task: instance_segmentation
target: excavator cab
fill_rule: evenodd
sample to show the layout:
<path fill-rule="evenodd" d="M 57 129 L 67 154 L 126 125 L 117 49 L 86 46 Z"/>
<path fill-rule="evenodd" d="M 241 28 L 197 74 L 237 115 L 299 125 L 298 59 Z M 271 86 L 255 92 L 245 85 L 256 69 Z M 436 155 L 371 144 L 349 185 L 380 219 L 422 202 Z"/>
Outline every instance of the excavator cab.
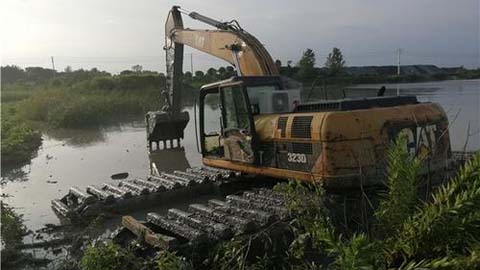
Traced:
<path fill-rule="evenodd" d="M 284 90 L 282 79 L 277 76 L 247 76 L 245 77 L 237 77 L 203 86 L 200 91 L 199 105 L 200 109 L 199 117 L 200 125 L 200 136 L 202 155 L 206 157 L 250 164 L 257 164 L 259 159 L 258 152 L 258 137 L 256 133 L 254 117 L 261 115 L 291 112 L 299 101 L 299 90 Z"/>
<path fill-rule="evenodd" d="M 206 156 L 240 162 L 254 164 L 255 160 L 255 137 L 256 137 L 252 111 L 245 84 L 241 81 L 225 81 L 202 87 L 200 94 L 200 135 L 202 154 Z"/>

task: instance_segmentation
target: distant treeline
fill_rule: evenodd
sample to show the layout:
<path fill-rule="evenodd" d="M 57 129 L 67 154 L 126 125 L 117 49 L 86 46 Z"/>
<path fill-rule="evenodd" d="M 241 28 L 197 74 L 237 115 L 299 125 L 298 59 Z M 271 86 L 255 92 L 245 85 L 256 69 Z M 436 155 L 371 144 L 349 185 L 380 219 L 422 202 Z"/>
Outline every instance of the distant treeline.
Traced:
<path fill-rule="evenodd" d="M 145 70 L 125 70 L 116 75 L 95 68 L 88 70 L 83 69 L 73 70 L 69 68 L 61 72 L 46 68 L 38 67 L 28 67 L 24 69 L 16 66 L 1 66 L 1 86 L 11 88 L 15 83 L 30 88 L 36 88 L 40 86 L 87 88 L 106 90 L 130 90 L 151 88 L 160 89 L 165 89 L 166 83 L 165 73 Z M 339 83 L 344 84 L 379 83 L 408 82 L 414 82 L 434 80 L 461 79 L 480 79 L 480 69 L 471 70 L 462 67 L 452 68 L 441 68 L 430 65 L 422 65 L 402 66 L 402 72 L 400 76 L 396 76 L 396 66 L 345 67 L 342 74 L 330 75 L 327 68 L 314 68 L 306 77 L 302 72 L 301 66 L 296 66 L 289 65 L 279 67 L 281 75 L 293 78 L 308 85 L 317 80 L 324 80 L 331 84 Z M 234 76 L 236 72 L 232 66 L 216 68 L 210 68 L 206 71 L 185 72 L 183 77 L 184 89 L 188 90 L 197 89 L 202 85 Z"/>

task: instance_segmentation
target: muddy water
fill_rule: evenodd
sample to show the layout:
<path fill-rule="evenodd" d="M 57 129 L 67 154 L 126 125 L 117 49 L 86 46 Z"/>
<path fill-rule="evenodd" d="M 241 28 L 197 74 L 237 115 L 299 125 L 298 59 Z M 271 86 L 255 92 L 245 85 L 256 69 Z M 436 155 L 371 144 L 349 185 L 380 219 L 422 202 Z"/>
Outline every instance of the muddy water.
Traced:
<path fill-rule="evenodd" d="M 26 225 L 34 231 L 47 223 L 59 223 L 58 219 L 50 208 L 50 200 L 59 198 L 67 193 L 70 186 L 77 186 L 83 189 L 88 185 L 111 181 L 110 176 L 115 173 L 128 172 L 131 177 L 145 177 L 149 172 L 153 162 L 159 170 L 168 171 L 200 165 L 201 160 L 196 148 L 193 110 L 189 108 L 191 119 L 185 132 L 182 150 L 173 150 L 152 155 L 150 160 L 147 153 L 145 129 L 140 118 L 138 123 L 133 123 L 119 127 L 100 130 L 59 130 L 52 132 L 45 132 L 43 136 L 44 140 L 37 157 L 32 160 L 31 164 L 16 170 L 2 170 L 2 192 L 12 196 L 3 199 L 24 215 Z M 401 94 L 417 94 L 422 101 L 432 101 L 440 103 L 448 114 L 451 122 L 451 131 L 452 145 L 455 150 L 463 149 L 467 137 L 469 137 L 467 149 L 472 150 L 480 149 L 480 79 L 470 81 L 450 81 L 426 83 L 403 84 L 399 85 Z M 381 85 L 362 85 L 346 91 L 347 97 L 360 96 L 372 96 Z M 387 95 L 396 93 L 397 85 L 387 85 Z M 467 127 L 470 122 L 470 136 L 467 136 Z M 208 119 L 214 125 L 218 119 Z"/>
<path fill-rule="evenodd" d="M 9 194 L 5 201 L 18 209 L 18 212 L 24 215 L 26 226 L 33 230 L 39 229 L 46 223 L 60 223 L 51 209 L 50 204 L 51 200 L 62 197 L 72 185 L 83 189 L 88 185 L 114 181 L 110 178 L 112 174 L 128 172 L 130 177 L 136 177 L 145 178 L 149 173 L 152 166 L 162 171 L 182 170 L 192 166 L 199 166 L 201 161 L 196 149 L 194 125 L 192 120 L 185 132 L 185 140 L 181 149 L 174 149 L 159 153 L 154 153 L 149 157 L 147 151 L 145 127 L 140 119 L 138 123 L 132 123 L 119 127 L 97 130 L 57 130 L 53 132 L 44 132 L 43 137 L 43 144 L 37 155 L 30 164 L 18 169 L 2 172 L 2 193 Z"/>

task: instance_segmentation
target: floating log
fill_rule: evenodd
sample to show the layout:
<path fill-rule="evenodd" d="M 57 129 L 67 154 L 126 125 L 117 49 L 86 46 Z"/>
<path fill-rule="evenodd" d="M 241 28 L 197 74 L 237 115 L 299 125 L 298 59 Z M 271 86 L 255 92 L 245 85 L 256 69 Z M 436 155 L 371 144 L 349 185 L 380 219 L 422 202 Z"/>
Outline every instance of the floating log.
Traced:
<path fill-rule="evenodd" d="M 142 237 L 145 242 L 150 245 L 156 247 L 166 250 L 171 250 L 178 246 L 178 241 L 176 238 L 168 236 L 161 234 L 155 233 L 150 229 L 132 217 L 130 216 L 122 216 L 122 225 L 138 237 Z"/>

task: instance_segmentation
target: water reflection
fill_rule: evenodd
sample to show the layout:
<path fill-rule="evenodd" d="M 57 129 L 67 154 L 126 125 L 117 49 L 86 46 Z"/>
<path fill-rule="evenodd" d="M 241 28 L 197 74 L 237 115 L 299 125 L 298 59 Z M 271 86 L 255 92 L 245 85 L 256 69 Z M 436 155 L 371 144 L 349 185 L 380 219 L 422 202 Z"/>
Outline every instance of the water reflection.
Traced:
<path fill-rule="evenodd" d="M 67 144 L 76 147 L 86 147 L 98 143 L 106 141 L 106 135 L 105 137 L 106 130 L 101 128 L 92 128 L 90 129 L 51 129 L 43 131 L 43 134 L 49 138 L 59 141 L 62 141 L 62 144 Z M 120 131 L 122 127 L 117 127 L 113 128 L 109 128 L 113 131 L 115 130 Z"/>
<path fill-rule="evenodd" d="M 190 167 L 190 165 L 186 157 L 184 147 L 168 149 L 153 151 L 149 153 L 150 165 L 150 173 L 153 175 L 159 175 L 159 172 L 165 172 L 169 173 L 178 170 L 185 170 Z"/>

